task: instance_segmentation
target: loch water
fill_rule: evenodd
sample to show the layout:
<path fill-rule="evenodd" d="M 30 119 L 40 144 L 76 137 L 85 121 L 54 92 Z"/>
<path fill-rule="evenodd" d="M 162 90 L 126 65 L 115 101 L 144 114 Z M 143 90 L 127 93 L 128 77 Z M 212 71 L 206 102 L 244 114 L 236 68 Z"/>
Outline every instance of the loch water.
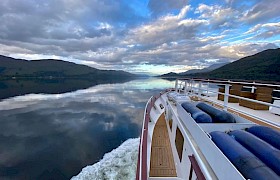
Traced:
<path fill-rule="evenodd" d="M 110 158 L 120 157 L 122 153 L 125 155 L 131 154 L 134 158 L 137 153 L 137 144 L 141 129 L 144 110 L 147 100 L 162 89 L 169 88 L 174 86 L 174 81 L 152 78 L 146 79 L 139 79 L 121 83 L 89 84 L 84 85 L 83 82 L 76 83 L 72 81 L 67 84 L 67 82 L 56 82 L 56 87 L 55 84 L 41 83 L 45 87 L 39 87 L 40 83 L 28 81 L 28 84 L 21 83 L 20 87 L 26 87 L 22 96 L 19 89 L 14 85 L 10 88 L 7 84 L 12 84 L 14 83 L 0 84 L 0 91 L 3 96 L 0 102 L 0 179 L 68 179 L 79 174 L 85 166 L 89 166 L 83 173 L 88 173 L 88 170 L 97 171 L 96 167 L 106 169 L 106 163 L 113 162 Z M 126 156 L 124 160 L 118 160 L 118 163 L 126 162 L 132 159 Z M 35 91 L 28 91 L 29 87 L 34 87 Z M 114 174 L 119 175 L 115 172 L 109 175 L 114 179 Z M 71 87 L 70 90 L 64 90 L 67 86 Z M 76 179 L 82 179 L 83 176 L 77 176 Z M 132 176 L 127 173 L 127 177 Z M 80 83 L 81 89 L 78 88 Z"/>

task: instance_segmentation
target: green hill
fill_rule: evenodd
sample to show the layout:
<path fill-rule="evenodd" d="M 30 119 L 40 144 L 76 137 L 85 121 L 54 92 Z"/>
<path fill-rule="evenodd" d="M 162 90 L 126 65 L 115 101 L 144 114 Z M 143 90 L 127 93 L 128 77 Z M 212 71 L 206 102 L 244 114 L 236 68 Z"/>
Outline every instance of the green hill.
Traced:
<path fill-rule="evenodd" d="M 226 65 L 222 67 L 210 72 L 205 74 L 208 78 L 231 79 L 250 80 L 254 80 L 259 81 L 257 80 L 268 81 L 280 81 L 280 48 L 276 49 L 269 49 L 256 54 L 251 56 L 245 57 L 241 59 Z M 199 74 L 202 75 L 204 74 Z"/>
<path fill-rule="evenodd" d="M 189 78 L 199 78 L 220 79 L 243 80 L 261 81 L 280 82 L 280 48 L 276 49 L 269 49 L 258 53 L 254 55 L 242 58 L 229 64 L 227 64 L 219 68 L 212 71 L 203 73 L 183 74 L 170 73 L 159 76 L 163 78 L 168 77 L 173 77 L 182 78 L 184 77 Z"/>
<path fill-rule="evenodd" d="M 49 60 L 34 60 L 30 61 L 12 58 L 4 56 L 0 56 L 0 76 L 3 78 L 12 78 L 10 77 L 17 78 L 76 78 L 99 79 L 103 79 L 112 78 L 116 79 L 129 78 L 133 77 L 136 75 L 126 72 L 122 71 L 106 70 L 101 70 L 84 65 L 77 64 L 65 61 L 48 59 Z"/>

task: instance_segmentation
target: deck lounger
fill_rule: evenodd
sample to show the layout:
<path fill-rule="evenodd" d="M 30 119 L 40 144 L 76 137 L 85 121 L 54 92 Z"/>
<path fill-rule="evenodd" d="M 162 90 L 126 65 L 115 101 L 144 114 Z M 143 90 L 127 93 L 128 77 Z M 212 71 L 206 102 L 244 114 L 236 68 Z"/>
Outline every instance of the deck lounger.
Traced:
<path fill-rule="evenodd" d="M 272 100 L 272 95 L 271 95 L 273 90 L 272 88 L 262 87 L 257 87 L 257 89 L 255 93 L 247 92 L 243 92 L 243 90 L 240 94 L 240 96 L 247 98 L 256 100 L 270 103 Z M 269 106 L 253 102 L 251 102 L 247 100 L 240 99 L 239 101 L 239 105 L 242 106 L 256 110 L 268 110 L 269 108 Z"/>

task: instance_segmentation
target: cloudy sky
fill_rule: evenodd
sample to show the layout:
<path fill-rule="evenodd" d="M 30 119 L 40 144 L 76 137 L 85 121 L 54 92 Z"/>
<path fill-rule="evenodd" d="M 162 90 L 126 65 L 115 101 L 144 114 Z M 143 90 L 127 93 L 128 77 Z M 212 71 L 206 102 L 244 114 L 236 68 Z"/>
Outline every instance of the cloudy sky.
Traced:
<path fill-rule="evenodd" d="M 32 59 L 52 58 L 65 60 L 102 69 L 112 69 L 123 70 L 135 73 L 141 73 L 158 74 L 172 71 L 180 72 L 195 68 L 202 68 L 217 63 L 233 61 L 245 56 L 250 55 L 269 48 L 278 48 L 280 44 L 280 5 L 279 0 L 186 0 L 53 0 L 1 0 L 0 7 L 0 54 L 17 58 Z"/>

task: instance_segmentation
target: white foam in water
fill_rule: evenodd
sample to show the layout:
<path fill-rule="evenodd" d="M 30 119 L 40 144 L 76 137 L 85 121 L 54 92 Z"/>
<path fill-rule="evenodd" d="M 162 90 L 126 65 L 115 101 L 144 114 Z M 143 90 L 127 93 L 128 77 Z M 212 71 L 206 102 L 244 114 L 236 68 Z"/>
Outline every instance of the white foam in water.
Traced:
<path fill-rule="evenodd" d="M 138 138 L 134 138 L 136 139 L 129 139 L 127 140 L 117 148 L 108 153 L 105 154 L 102 160 L 90 166 L 83 168 L 81 172 L 76 176 L 72 177 L 72 180 L 90 180 L 105 179 L 112 180 L 119 179 L 126 180 L 135 179 L 136 175 L 136 171 L 138 154 L 138 148 L 140 139 Z"/>

